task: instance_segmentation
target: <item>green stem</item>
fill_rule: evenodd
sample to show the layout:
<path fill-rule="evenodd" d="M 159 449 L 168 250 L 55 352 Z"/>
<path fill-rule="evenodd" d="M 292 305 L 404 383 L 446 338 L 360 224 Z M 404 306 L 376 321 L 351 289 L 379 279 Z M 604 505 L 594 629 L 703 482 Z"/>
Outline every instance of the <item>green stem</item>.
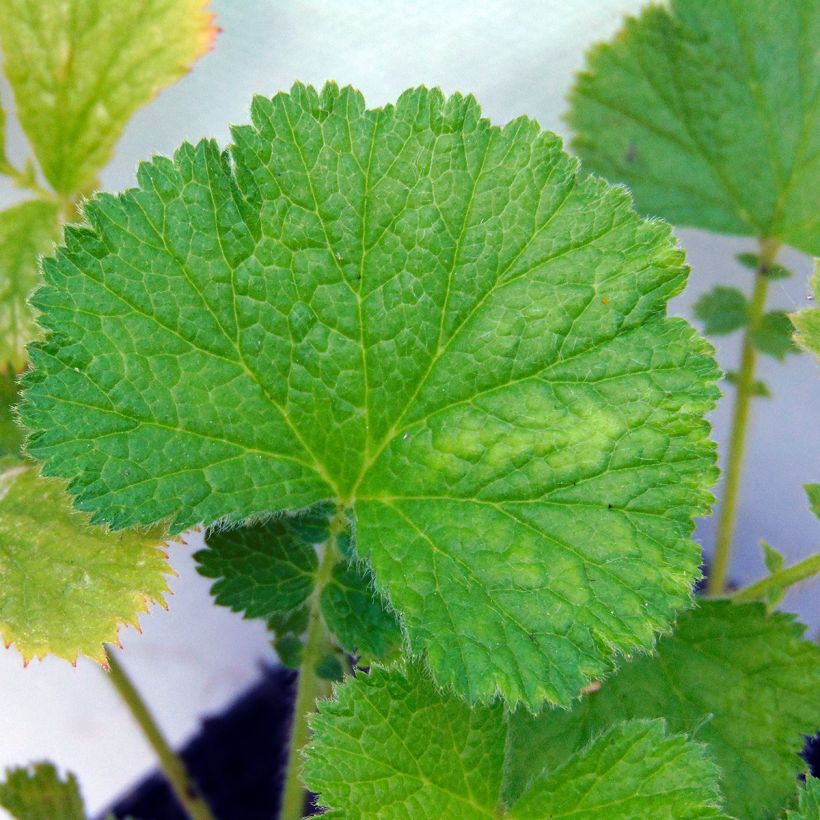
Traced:
<path fill-rule="evenodd" d="M 306 793 L 301 778 L 302 753 L 309 739 L 308 719 L 314 711 L 318 699 L 330 695 L 330 682 L 319 677 L 316 673 L 316 666 L 330 647 L 330 637 L 321 612 L 321 595 L 324 588 L 331 579 L 333 569 L 338 560 L 337 541 L 339 535 L 347 525 L 346 517 L 340 512 L 331 522 L 329 539 L 324 546 L 313 592 L 309 602 L 309 615 L 306 640 L 299 676 L 293 715 L 288 759 L 279 820 L 300 820 L 304 815 Z"/>
<path fill-rule="evenodd" d="M 746 603 L 765 599 L 769 590 L 783 590 L 820 572 L 820 553 L 816 553 L 800 562 L 779 571 L 734 593 L 731 597 L 735 603 Z"/>
<path fill-rule="evenodd" d="M 718 523 L 715 550 L 710 568 L 707 589 L 707 594 L 711 596 L 721 595 L 724 591 L 730 560 L 738 505 L 743 463 L 745 452 L 750 406 L 755 378 L 756 352 L 753 342 L 753 336 L 763 318 L 768 287 L 767 271 L 774 262 L 779 245 L 777 241 L 765 239 L 760 241 L 760 262 L 756 272 L 754 289 L 749 308 L 748 323 L 744 333 L 739 374 L 737 382 L 723 498 Z"/>
<path fill-rule="evenodd" d="M 193 820 L 215 820 L 209 808 L 200 795 L 190 778 L 183 762 L 175 753 L 162 733 L 156 721 L 135 687 L 110 649 L 106 646 L 106 651 L 109 668 L 108 678 L 121 697 L 158 757 L 160 765 L 181 805 Z"/>

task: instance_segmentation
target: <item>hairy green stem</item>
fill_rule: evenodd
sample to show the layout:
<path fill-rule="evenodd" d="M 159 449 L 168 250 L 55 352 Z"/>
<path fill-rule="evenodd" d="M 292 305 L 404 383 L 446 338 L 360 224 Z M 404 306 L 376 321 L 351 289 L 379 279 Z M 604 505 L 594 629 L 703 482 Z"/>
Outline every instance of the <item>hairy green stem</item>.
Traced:
<path fill-rule="evenodd" d="M 817 553 L 789 567 L 783 569 L 734 593 L 730 598 L 737 603 L 746 603 L 760 600 L 764 600 L 769 590 L 778 590 L 785 589 L 820 572 L 820 553 Z"/>
<path fill-rule="evenodd" d="M 106 651 L 109 668 L 107 676 L 127 707 L 157 756 L 161 767 L 181 805 L 193 820 L 216 820 L 191 780 L 183 762 L 173 750 L 161 731 L 156 721 L 134 685 L 110 649 L 106 646 Z"/>
<path fill-rule="evenodd" d="M 330 682 L 319 677 L 316 673 L 317 664 L 330 647 L 330 637 L 321 612 L 321 593 L 331 578 L 333 569 L 338 560 L 337 541 L 339 535 L 348 524 L 341 511 L 331 522 L 329 539 L 324 546 L 313 592 L 309 602 L 309 616 L 306 640 L 299 676 L 292 721 L 289 751 L 280 816 L 281 820 L 300 820 L 304 815 L 306 794 L 301 777 L 302 753 L 309 739 L 308 719 L 315 710 L 317 700 L 330 694 Z"/>
<path fill-rule="evenodd" d="M 708 577 L 707 594 L 711 596 L 721 595 L 724 591 L 731 555 L 747 436 L 750 406 L 755 378 L 756 352 L 753 342 L 753 336 L 759 326 L 764 314 L 768 285 L 768 269 L 774 263 L 779 243 L 773 240 L 760 240 L 760 261 L 755 276 L 755 283 L 742 345 L 741 362 L 737 382 L 723 498 L 718 522 L 715 549 Z"/>

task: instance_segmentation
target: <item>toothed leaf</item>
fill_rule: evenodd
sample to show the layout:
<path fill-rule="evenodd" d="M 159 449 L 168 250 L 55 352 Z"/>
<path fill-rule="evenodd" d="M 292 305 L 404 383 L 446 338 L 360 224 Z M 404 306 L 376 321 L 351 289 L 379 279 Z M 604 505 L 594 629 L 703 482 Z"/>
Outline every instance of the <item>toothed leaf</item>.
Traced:
<path fill-rule="evenodd" d="M 180 78 L 211 45 L 216 32 L 205 0 L 143 0 L 137 3 L 96 0 L 67 0 L 33 3 L 28 0 L 0 0 L 0 42 L 4 55 L 4 69 L 14 92 L 18 116 L 49 182 L 62 194 L 83 193 L 106 163 L 130 116 L 163 88 Z"/>
<path fill-rule="evenodd" d="M 814 307 L 805 309 L 789 314 L 789 318 L 794 326 L 795 331 L 794 340 L 801 348 L 815 355 L 820 363 L 820 308 Z M 814 301 L 820 300 L 820 263 L 816 263 L 817 267 L 811 281 L 811 287 Z"/>
<path fill-rule="evenodd" d="M 703 295 L 694 306 L 695 317 L 704 323 L 704 329 L 707 334 L 714 335 L 728 334 L 746 325 L 748 321 L 748 302 L 743 293 L 736 288 L 730 287 L 717 286 L 711 291 Z"/>
<path fill-rule="evenodd" d="M 88 516 L 72 510 L 62 480 L 38 477 L 36 465 L 10 458 L 0 459 L 0 637 L 7 645 L 14 644 L 25 662 L 51 654 L 74 662 L 81 653 L 105 665 L 104 642 L 116 642 L 119 627 L 138 624 L 138 616 L 153 602 L 164 604 L 169 570 L 160 531 L 112 533 L 88 524 Z"/>
<path fill-rule="evenodd" d="M 693 516 L 706 511 L 715 474 L 713 449 L 703 417 L 718 396 L 711 348 L 683 321 L 665 318 L 666 301 L 682 288 L 687 272 L 667 226 L 636 217 L 626 191 L 580 175 L 557 138 L 523 117 L 500 129 L 483 120 L 475 100 L 417 88 L 382 110 L 366 111 L 361 94 L 329 85 L 322 92 L 296 85 L 291 93 L 253 102 L 253 125 L 236 128 L 230 158 L 206 141 L 140 167 L 139 190 L 91 199 L 83 208 L 90 225 L 67 232 L 67 247 L 44 265 L 48 286 L 36 296 L 48 338 L 34 350 L 23 417 L 33 432 L 28 448 L 54 474 L 71 478 L 78 506 L 117 528 L 172 517 L 174 529 L 335 502 L 355 518 L 355 553 L 374 570 L 376 588 L 397 612 L 412 651 L 423 652 L 438 682 L 472 699 L 568 703 L 589 680 L 609 671 L 618 653 L 649 645 L 688 601 L 700 554 L 689 538 Z"/>
<path fill-rule="evenodd" d="M 777 817 L 793 793 L 795 777 L 807 767 L 799 756 L 806 734 L 813 733 L 820 724 L 820 702 L 815 695 L 820 687 L 820 647 L 801 639 L 805 629 L 789 615 L 777 612 L 767 615 L 761 604 L 736 605 L 726 601 L 710 601 L 681 616 L 674 635 L 661 639 L 655 656 L 639 657 L 626 665 L 597 691 L 584 698 L 571 712 L 553 710 L 535 718 L 519 710 L 513 717 L 509 793 L 514 798 L 526 785 L 530 772 L 557 766 L 592 737 L 618 720 L 664 718 L 673 732 L 689 733 L 705 744 L 722 773 L 721 786 L 729 815 L 750 819 Z"/>
<path fill-rule="evenodd" d="M 722 233 L 778 238 L 808 253 L 820 254 L 820 214 L 815 196 L 820 187 L 820 92 L 820 68 L 814 47 L 820 38 L 820 6 L 812 0 L 752 0 L 706 3 L 701 0 L 672 0 L 669 6 L 651 5 L 637 19 L 631 18 L 610 43 L 594 47 L 572 93 L 570 120 L 577 133 L 573 146 L 591 170 L 630 186 L 640 211 L 664 217 L 675 224 L 695 226 Z"/>
<path fill-rule="evenodd" d="M 61 779 L 55 767 L 51 763 L 40 762 L 27 767 L 20 767 L 6 770 L 5 780 L 0 783 L 0 806 L 7 810 L 16 820 L 85 820 L 86 814 L 76 778 L 72 773 L 68 773 L 65 779 Z"/>

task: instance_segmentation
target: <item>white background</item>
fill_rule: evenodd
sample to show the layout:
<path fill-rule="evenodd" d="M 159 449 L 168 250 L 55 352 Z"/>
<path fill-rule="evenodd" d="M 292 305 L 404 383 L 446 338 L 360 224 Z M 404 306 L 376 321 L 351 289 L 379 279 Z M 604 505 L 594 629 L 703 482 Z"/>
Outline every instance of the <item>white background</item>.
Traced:
<path fill-rule="evenodd" d="M 402 2 L 383 0 L 349 3 L 314 0 L 221 0 L 213 3 L 222 30 L 213 51 L 187 76 L 133 118 L 103 179 L 103 187 L 116 191 L 133 184 L 136 162 L 155 153 L 170 153 L 183 140 L 210 136 L 228 142 L 228 124 L 246 122 L 253 93 L 271 95 L 299 80 L 320 84 L 329 79 L 361 88 L 372 107 L 394 100 L 405 87 L 421 84 L 474 93 L 488 116 L 499 124 L 522 113 L 537 118 L 543 127 L 564 133 L 565 94 L 589 44 L 613 34 L 623 14 L 641 8 L 640 0 L 588 0 Z M 52 659 L 24 670 L 15 651 L 0 651 L 0 767 L 48 757 L 78 774 L 89 808 L 95 812 L 153 766 L 153 757 L 101 673 L 91 662 L 81 661 L 76 669 Z M 188 548 L 175 547 L 172 558 L 178 572 L 168 612 L 156 609 L 143 620 L 144 635 L 124 631 L 122 658 L 174 743 L 191 736 L 203 714 L 220 709 L 256 677 L 259 664 L 273 659 L 263 627 L 212 606 L 207 592 L 209 583 L 195 573 Z M 790 564 L 820 547 L 820 528 L 807 510 L 801 484 L 820 480 L 820 374 L 809 356 L 790 356 L 785 366 L 763 356 L 761 371 L 775 398 L 755 402 L 732 574 L 741 583 L 756 579 L 763 572 L 758 543 L 762 537 L 784 552 Z M 732 260 L 738 250 L 754 250 L 751 241 L 720 237 L 693 230 L 678 231 L 693 269 L 689 290 L 673 304 L 673 311 L 688 316 L 696 298 L 716 282 L 731 282 L 747 290 L 752 277 Z M 800 275 L 772 286 L 771 306 L 792 309 L 805 305 L 810 262 L 795 253 L 783 257 Z M 806 585 L 789 595 L 784 607 L 799 613 L 814 634 L 820 622 L 817 586 Z M 727 369 L 736 366 L 739 337 L 723 338 L 718 344 L 719 359 Z M 720 443 L 726 441 L 731 395 L 714 415 L 715 435 Z M 22 159 L 26 149 L 20 132 L 11 124 L 8 149 L 13 159 Z M 713 530 L 711 519 L 698 527 L 697 536 L 709 550 Z M 20 197 L 9 188 L 0 188 L 0 206 Z M 14 107 L 7 86 L 1 88 L 6 111 Z"/>

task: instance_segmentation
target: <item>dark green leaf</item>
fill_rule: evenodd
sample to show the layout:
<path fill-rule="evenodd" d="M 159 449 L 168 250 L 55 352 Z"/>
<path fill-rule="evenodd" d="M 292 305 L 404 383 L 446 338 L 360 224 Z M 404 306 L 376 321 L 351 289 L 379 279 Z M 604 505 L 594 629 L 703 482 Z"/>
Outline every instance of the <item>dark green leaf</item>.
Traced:
<path fill-rule="evenodd" d="M 706 333 L 710 335 L 728 334 L 746 325 L 748 321 L 748 301 L 742 292 L 733 287 L 717 286 L 711 291 L 701 296 L 694 306 L 694 314 L 704 325 Z"/>
<path fill-rule="evenodd" d="M 787 313 L 783 311 L 771 311 L 763 316 L 759 326 L 751 333 L 752 342 L 757 350 L 782 361 L 788 353 L 795 353 L 799 350 L 794 344 L 792 338 L 793 327 Z"/>

